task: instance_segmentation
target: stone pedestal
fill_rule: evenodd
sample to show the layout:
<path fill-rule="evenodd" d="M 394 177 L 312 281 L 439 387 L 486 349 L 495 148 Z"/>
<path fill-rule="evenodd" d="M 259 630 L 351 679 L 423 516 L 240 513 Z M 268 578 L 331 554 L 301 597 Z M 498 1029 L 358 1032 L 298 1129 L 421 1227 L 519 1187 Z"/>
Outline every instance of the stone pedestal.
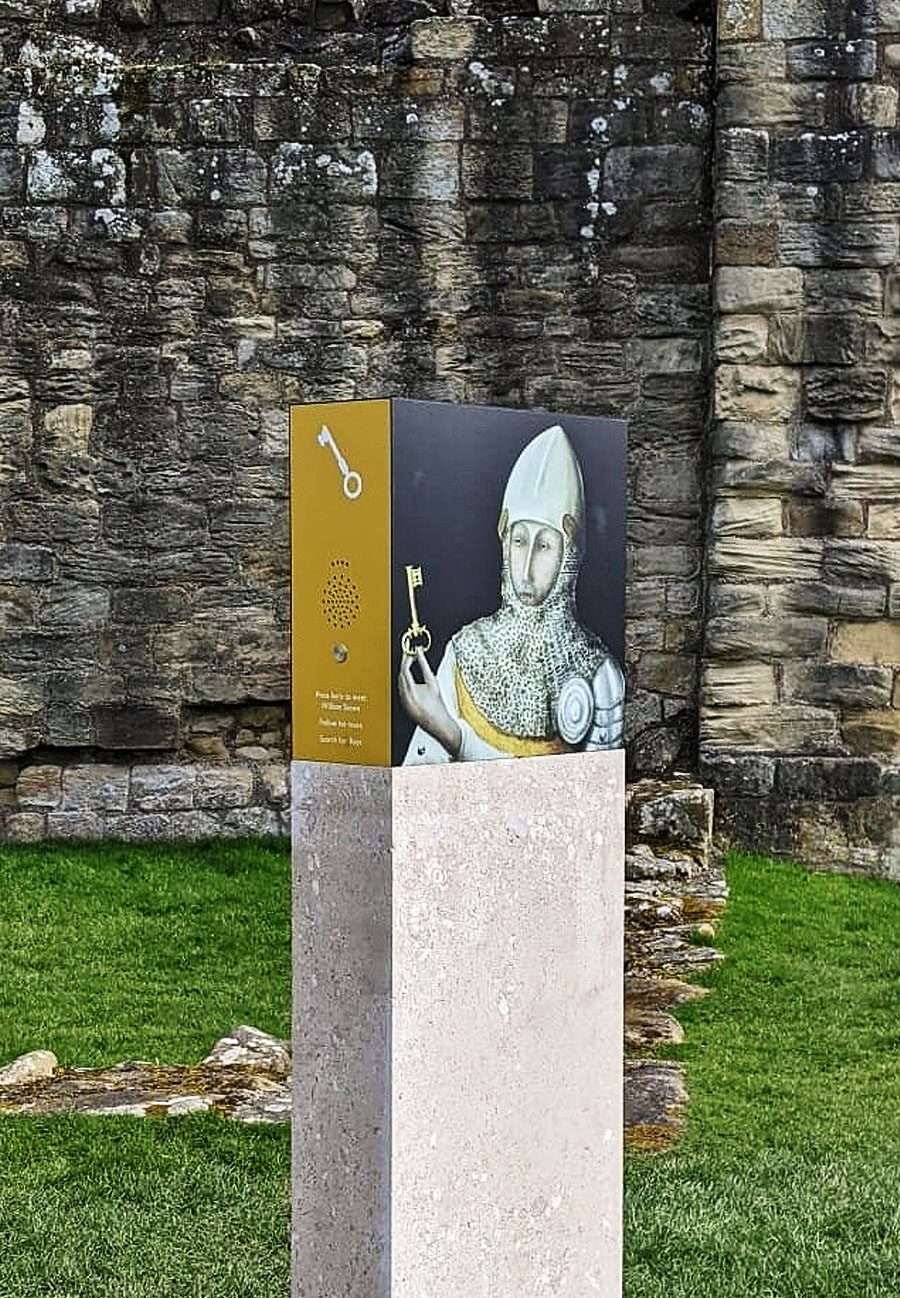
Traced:
<path fill-rule="evenodd" d="M 621 1290 L 622 974 L 624 773 L 622 752 L 391 769 L 298 762 L 293 764 L 294 951 L 293 1298 L 588 1298 L 618 1298 Z"/>

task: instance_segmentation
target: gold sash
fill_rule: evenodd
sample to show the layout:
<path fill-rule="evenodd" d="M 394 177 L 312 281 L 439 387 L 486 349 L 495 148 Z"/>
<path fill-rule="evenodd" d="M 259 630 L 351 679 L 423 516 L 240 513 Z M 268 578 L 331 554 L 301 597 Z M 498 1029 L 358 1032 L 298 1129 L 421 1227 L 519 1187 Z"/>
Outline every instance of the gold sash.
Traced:
<path fill-rule="evenodd" d="M 512 736 L 494 727 L 479 710 L 470 695 L 457 665 L 454 670 L 457 699 L 460 715 L 480 738 L 497 750 L 518 757 L 526 757 L 557 754 L 571 751 L 561 738 L 540 739 Z"/>

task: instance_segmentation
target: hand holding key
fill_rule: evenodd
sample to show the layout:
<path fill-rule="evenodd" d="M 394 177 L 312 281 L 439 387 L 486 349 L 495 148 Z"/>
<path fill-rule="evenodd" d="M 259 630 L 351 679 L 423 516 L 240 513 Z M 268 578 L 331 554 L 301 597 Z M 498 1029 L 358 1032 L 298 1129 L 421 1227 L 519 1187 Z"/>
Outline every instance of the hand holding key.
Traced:
<path fill-rule="evenodd" d="M 362 480 L 360 474 L 350 469 L 346 460 L 341 453 L 330 430 L 323 424 L 317 439 L 320 446 L 327 447 L 331 449 L 342 477 L 342 485 L 345 496 L 351 500 L 355 500 L 362 492 Z"/>
<path fill-rule="evenodd" d="M 432 641 L 431 633 L 427 626 L 419 622 L 415 594 L 415 589 L 423 585 L 422 569 L 408 564 L 405 569 L 407 582 L 411 621 L 401 640 L 401 644 L 404 654 L 413 656 L 419 648 L 426 654 L 430 648 Z"/>
<path fill-rule="evenodd" d="M 402 706 L 415 723 L 440 743 L 452 758 L 458 756 L 462 740 L 460 728 L 448 710 L 436 678 L 425 656 L 432 643 L 431 633 L 427 626 L 420 622 L 416 605 L 415 590 L 423 585 L 422 568 L 407 564 L 406 573 L 411 622 L 401 639 L 403 654 L 398 681 L 398 692 Z M 412 671 L 414 662 L 417 662 L 422 679 L 417 681 Z"/>

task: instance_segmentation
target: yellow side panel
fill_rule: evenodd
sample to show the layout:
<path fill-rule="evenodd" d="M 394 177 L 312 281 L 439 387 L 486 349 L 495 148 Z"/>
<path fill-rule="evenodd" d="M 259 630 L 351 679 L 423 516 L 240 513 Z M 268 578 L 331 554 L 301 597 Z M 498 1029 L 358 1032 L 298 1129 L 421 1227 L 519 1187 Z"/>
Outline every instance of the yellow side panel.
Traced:
<path fill-rule="evenodd" d="M 292 710 L 292 747 L 294 759 L 373 765 L 391 765 L 390 574 L 391 520 L 391 408 L 388 400 L 291 406 Z"/>

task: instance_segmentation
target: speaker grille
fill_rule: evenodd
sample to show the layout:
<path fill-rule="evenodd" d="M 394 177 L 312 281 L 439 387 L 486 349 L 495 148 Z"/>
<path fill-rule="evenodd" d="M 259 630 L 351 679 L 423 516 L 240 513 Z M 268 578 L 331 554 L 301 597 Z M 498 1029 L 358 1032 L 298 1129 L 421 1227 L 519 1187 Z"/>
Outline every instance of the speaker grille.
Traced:
<path fill-rule="evenodd" d="M 338 630 L 350 628 L 359 616 L 359 591 L 350 574 L 350 562 L 343 559 L 333 559 L 330 564 L 330 571 L 321 593 L 321 605 L 323 614 L 330 627 Z"/>

